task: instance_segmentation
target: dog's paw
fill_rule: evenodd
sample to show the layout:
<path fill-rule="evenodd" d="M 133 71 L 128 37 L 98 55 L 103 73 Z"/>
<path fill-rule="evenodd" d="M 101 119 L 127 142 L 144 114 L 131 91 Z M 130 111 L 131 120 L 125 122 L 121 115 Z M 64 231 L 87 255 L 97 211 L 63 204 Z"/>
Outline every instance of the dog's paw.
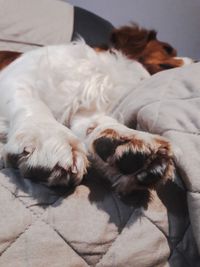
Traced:
<path fill-rule="evenodd" d="M 110 173 L 106 172 L 112 185 L 117 192 L 121 194 L 128 194 L 137 189 L 151 188 L 156 186 L 160 181 L 164 181 L 173 176 L 173 170 L 174 170 L 172 158 L 172 151 L 170 143 L 165 139 L 159 136 L 141 132 L 131 131 L 129 128 L 128 134 L 121 134 L 117 131 L 112 129 L 107 129 L 100 133 L 93 143 L 93 150 L 103 161 L 105 163 L 104 168 L 110 167 Z"/>
<path fill-rule="evenodd" d="M 80 142 L 68 129 L 61 125 L 51 125 L 38 128 L 31 127 L 28 129 L 21 129 L 10 136 L 4 150 L 4 158 L 7 166 L 15 167 L 19 168 L 21 175 L 25 178 L 31 179 L 35 182 L 43 183 L 49 186 L 63 186 L 76 185 L 80 183 L 87 169 L 88 163 L 84 146 Z"/>

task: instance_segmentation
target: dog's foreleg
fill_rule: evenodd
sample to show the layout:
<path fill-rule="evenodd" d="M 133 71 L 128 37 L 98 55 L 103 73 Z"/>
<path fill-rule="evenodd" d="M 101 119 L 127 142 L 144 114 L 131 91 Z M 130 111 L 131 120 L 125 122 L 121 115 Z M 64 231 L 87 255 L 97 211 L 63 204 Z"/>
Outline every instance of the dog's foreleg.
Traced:
<path fill-rule="evenodd" d="M 4 149 L 5 159 L 7 163 L 18 167 L 22 175 L 26 178 L 32 179 L 36 182 L 41 182 L 51 186 L 77 184 L 80 182 L 86 170 L 88 163 L 84 146 L 72 132 L 66 127 L 57 121 L 48 107 L 37 95 L 35 95 L 31 88 L 22 89 L 17 87 L 12 89 L 8 89 L 2 100 L 3 113 L 7 115 L 9 123 L 7 142 Z"/>
<path fill-rule="evenodd" d="M 89 153 L 98 165 L 98 168 L 102 169 L 105 174 L 105 176 L 110 182 L 116 191 L 122 194 L 128 194 L 137 189 L 142 189 L 155 186 L 158 182 L 165 181 L 173 175 L 172 149 L 170 143 L 165 139 L 160 136 L 147 133 L 131 129 L 120 123 L 111 117 L 101 114 L 95 115 L 88 120 L 84 119 L 85 126 L 78 129 L 84 131 L 84 135 L 82 131 L 82 138 L 85 134 L 85 140 Z M 81 123 L 81 118 L 79 118 L 79 123 Z"/>

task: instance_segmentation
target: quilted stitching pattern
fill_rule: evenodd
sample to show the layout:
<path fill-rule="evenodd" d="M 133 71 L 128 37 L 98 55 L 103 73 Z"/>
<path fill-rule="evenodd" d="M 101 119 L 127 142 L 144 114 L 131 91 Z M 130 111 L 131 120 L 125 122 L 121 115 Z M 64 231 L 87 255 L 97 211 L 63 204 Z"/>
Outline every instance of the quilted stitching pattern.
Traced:
<path fill-rule="evenodd" d="M 13 170 L 7 169 L 3 169 L 0 178 L 1 191 L 0 196 L 5 205 L 1 205 L 1 209 L 5 209 L 0 214 L 8 214 L 4 221 L 1 220 L 4 230 L 7 223 L 7 232 L 11 234 L 5 238 L 5 233 L 0 234 L 0 239 L 1 249 L 0 266 L 13 266 L 13 259 L 17 259 L 15 267 L 28 266 L 46 266 L 48 262 L 54 266 L 64 266 L 59 261 L 66 262 L 66 266 L 96 266 L 100 267 L 109 266 L 129 266 L 130 258 L 144 266 L 148 261 L 148 266 L 152 267 L 157 265 L 161 262 L 166 262 L 170 254 L 168 243 L 168 234 L 166 224 L 166 212 L 159 209 L 160 203 L 156 203 L 157 209 L 157 214 L 152 216 L 152 212 L 155 211 L 155 205 L 146 210 L 127 205 L 114 195 L 102 184 L 96 183 L 81 185 L 76 189 L 74 193 L 65 198 L 57 195 L 48 189 L 40 185 L 36 185 L 19 177 L 18 173 Z M 10 218 L 14 218 L 9 226 L 8 222 Z M 160 248 L 159 253 L 155 248 Z M 2 243 L 6 238 L 7 242 Z M 21 219 L 21 224 L 17 221 Z M 141 250 L 146 252 L 141 254 Z M 95 190 L 99 192 L 96 195 Z M 96 200 L 93 195 L 97 196 Z"/>
<path fill-rule="evenodd" d="M 29 212 L 11 193 L 6 190 L 6 188 L 1 186 L 3 190 L 1 190 L 0 199 L 0 203 L 2 203 L 2 205 L 0 205 L 0 212 L 1 216 L 0 225 L 0 235 L 1 239 L 0 248 L 0 254 L 2 255 L 15 241 L 17 239 L 28 229 L 34 220 Z M 5 207 L 4 207 L 3 203 L 7 202 L 5 203 L 7 203 Z M 4 225 L 8 226 L 5 229 Z M 12 216 L 9 215 L 12 214 Z"/>
<path fill-rule="evenodd" d="M 12 236 L 7 238 L 9 241 L 6 246 L 4 246 L 0 253 L 0 266 L 13 266 L 13 258 L 17 259 L 15 266 L 44 266 L 41 261 L 44 260 L 45 267 L 47 263 L 46 259 L 48 256 L 49 263 L 55 266 L 64 266 L 61 264 L 57 263 L 58 254 L 64 261 L 62 262 L 68 262 L 69 266 L 88 266 L 81 257 L 77 257 L 78 253 L 73 250 L 66 240 L 63 239 L 59 233 L 44 220 L 43 216 L 45 212 L 45 208 L 43 208 L 43 212 L 41 212 L 41 207 L 44 203 L 37 203 L 37 207 L 29 203 L 36 200 L 32 199 L 27 202 L 27 196 L 20 190 L 14 189 L 13 184 L 11 184 L 11 188 L 8 187 L 8 178 L 11 178 L 13 183 L 13 177 L 5 176 L 2 175 L 1 183 L 1 196 L 6 204 L 4 213 L 8 214 L 9 219 L 7 218 L 1 223 L 8 226 L 8 232 Z M 0 242 L 6 239 L 6 233 L 2 233 L 0 236 Z M 51 251 L 50 255 L 47 256 L 44 248 L 48 245 L 48 252 Z M 17 214 L 21 218 L 22 224 L 21 226 L 17 221 Z M 14 218 L 12 226 L 8 225 L 8 220 Z M 49 190 L 49 197 L 48 201 L 53 201 L 52 200 L 51 192 Z M 24 253 L 28 253 L 25 258 L 19 258 L 19 255 L 24 255 Z M 6 199 L 5 195 L 11 197 L 11 203 Z M 57 196 L 53 196 L 55 204 L 59 197 Z M 17 230 L 17 234 L 13 233 L 12 227 L 14 227 L 15 233 Z M 11 211 L 6 208 L 12 207 Z M 39 187 L 33 184 L 33 192 L 34 190 L 34 186 Z M 13 206 L 13 202 L 18 204 Z M 2 204 L 1 206 L 2 210 L 4 207 Z M 50 256 L 55 254 L 54 258 Z M 4 181 L 6 185 L 2 185 Z M 39 263 L 36 262 L 38 258 Z M 45 193 L 41 196 L 44 197 Z M 51 202 L 48 203 L 50 206 Z"/>

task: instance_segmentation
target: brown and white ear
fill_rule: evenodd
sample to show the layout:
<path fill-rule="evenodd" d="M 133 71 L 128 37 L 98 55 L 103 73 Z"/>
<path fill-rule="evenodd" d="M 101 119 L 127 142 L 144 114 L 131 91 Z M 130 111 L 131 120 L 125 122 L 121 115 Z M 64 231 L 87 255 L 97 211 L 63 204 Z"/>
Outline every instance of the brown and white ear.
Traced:
<path fill-rule="evenodd" d="M 112 34 L 111 35 L 111 43 L 116 47 L 114 48 L 123 47 L 121 46 L 128 44 L 126 43 L 130 41 L 129 40 L 130 36 L 127 28 L 125 27 L 122 28 L 113 30 Z"/>
<path fill-rule="evenodd" d="M 156 31 L 152 30 L 148 30 L 143 28 L 140 28 L 137 24 L 133 24 L 130 26 L 124 26 L 120 28 L 114 30 L 111 35 L 111 42 L 114 47 L 119 50 L 132 57 L 136 56 L 142 52 L 148 43 L 150 41 L 156 39 Z"/>
<path fill-rule="evenodd" d="M 22 53 L 18 52 L 10 51 L 0 51 L 0 70 L 1 70 L 11 63 L 13 61 L 19 57 Z"/>

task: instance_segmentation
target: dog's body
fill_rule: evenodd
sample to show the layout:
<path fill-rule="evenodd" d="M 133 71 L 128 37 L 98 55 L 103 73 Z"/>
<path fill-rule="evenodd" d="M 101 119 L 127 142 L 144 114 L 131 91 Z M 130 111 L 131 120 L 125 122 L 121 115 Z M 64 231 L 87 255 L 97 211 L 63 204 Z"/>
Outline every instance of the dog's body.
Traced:
<path fill-rule="evenodd" d="M 128 128 L 112 117 L 112 111 L 120 100 L 130 91 L 135 89 L 138 83 L 150 76 L 140 63 L 128 59 L 119 52 L 105 52 L 99 53 L 82 42 L 66 45 L 45 47 L 25 54 L 11 64 L 0 73 L 0 114 L 8 123 L 7 142 L 5 146 L 5 153 L 7 161 L 16 164 L 24 176 L 47 184 L 51 186 L 60 185 L 79 184 L 88 168 L 88 155 L 97 160 L 102 169 L 106 170 L 106 175 L 115 188 L 122 193 L 127 193 L 138 187 L 150 186 L 162 178 L 166 178 L 172 175 L 172 154 L 170 144 L 163 138 Z"/>

